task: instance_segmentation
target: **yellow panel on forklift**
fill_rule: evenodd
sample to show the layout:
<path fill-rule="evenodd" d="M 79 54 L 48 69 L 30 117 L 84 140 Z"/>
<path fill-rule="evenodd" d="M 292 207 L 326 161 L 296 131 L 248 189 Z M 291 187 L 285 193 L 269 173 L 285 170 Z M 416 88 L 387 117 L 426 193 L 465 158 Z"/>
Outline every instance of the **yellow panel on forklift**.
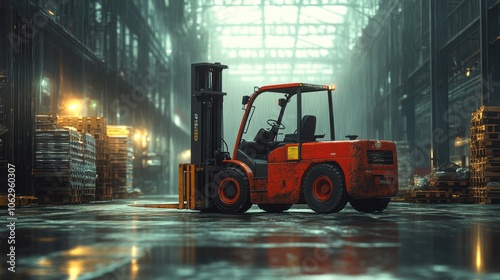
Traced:
<path fill-rule="evenodd" d="M 287 149 L 287 160 L 291 161 L 292 160 L 298 160 L 299 158 L 298 146 L 288 146 Z"/>

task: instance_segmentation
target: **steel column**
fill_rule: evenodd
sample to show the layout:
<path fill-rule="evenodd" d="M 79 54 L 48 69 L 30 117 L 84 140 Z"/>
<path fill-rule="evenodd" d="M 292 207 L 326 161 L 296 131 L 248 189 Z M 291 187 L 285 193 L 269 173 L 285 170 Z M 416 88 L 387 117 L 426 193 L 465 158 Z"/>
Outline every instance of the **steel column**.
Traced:
<path fill-rule="evenodd" d="M 430 72 L 431 104 L 431 166 L 435 167 L 440 164 L 444 164 L 449 162 L 449 132 L 448 123 L 446 122 L 448 110 L 448 80 L 446 58 L 445 53 L 441 52 L 441 48 L 444 44 L 447 36 L 446 15 L 446 7 L 447 1 L 430 0 L 430 10 Z"/>
<path fill-rule="evenodd" d="M 481 104 L 487 106 L 500 106 L 500 52 L 500 27 L 498 22 L 500 15 L 500 1 L 494 0 L 480 0 L 480 37 L 481 59 Z"/>

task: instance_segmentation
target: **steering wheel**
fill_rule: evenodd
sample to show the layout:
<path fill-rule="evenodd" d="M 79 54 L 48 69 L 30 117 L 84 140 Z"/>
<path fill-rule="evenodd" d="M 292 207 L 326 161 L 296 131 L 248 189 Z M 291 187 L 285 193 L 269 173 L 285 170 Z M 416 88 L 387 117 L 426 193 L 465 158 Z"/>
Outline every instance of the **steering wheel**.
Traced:
<path fill-rule="evenodd" d="M 273 127 L 277 127 L 279 129 L 283 129 L 287 128 L 283 125 L 283 123 L 278 124 L 277 120 L 272 119 L 268 119 L 267 122 L 267 124 Z"/>

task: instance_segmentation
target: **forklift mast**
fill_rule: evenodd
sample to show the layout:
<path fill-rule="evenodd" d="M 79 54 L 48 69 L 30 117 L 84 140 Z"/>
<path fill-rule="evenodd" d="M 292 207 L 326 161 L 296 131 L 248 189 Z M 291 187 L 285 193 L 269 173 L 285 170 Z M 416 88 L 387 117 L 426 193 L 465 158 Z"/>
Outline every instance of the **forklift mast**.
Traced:
<path fill-rule="evenodd" d="M 220 165 L 223 158 L 223 98 L 226 93 L 222 92 L 222 70 L 228 67 L 219 63 L 200 63 L 198 64 L 193 64 L 191 70 L 191 75 L 192 79 L 191 84 L 192 91 L 191 114 L 191 164 L 197 164 L 215 166 Z"/>
<path fill-rule="evenodd" d="M 210 185 L 216 173 L 222 169 L 222 161 L 229 158 L 229 153 L 223 151 L 223 97 L 227 94 L 222 91 L 222 70 L 228 67 L 219 63 L 198 63 L 191 66 L 191 164 L 179 164 L 179 209 L 208 210 L 213 208 L 212 202 L 210 196 Z"/>

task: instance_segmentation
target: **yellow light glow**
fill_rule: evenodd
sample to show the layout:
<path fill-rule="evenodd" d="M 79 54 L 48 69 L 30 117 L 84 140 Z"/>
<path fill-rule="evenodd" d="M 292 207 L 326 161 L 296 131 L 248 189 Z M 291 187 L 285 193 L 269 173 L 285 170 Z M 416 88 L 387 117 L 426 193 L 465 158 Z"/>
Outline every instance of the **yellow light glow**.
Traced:
<path fill-rule="evenodd" d="M 70 260 L 68 263 L 68 280 L 76 280 L 80 274 L 82 270 L 83 265 L 82 261 L 78 260 Z"/>
<path fill-rule="evenodd" d="M 185 161 L 189 160 L 191 157 L 191 150 L 187 150 L 183 151 L 180 155 L 181 159 Z"/>
<path fill-rule="evenodd" d="M 52 16 L 56 15 L 55 14 L 52 10 L 48 10 L 48 13 Z"/>
<path fill-rule="evenodd" d="M 142 133 L 139 132 L 135 133 L 134 138 L 135 141 L 140 141 L 141 139 L 141 134 Z"/>
<path fill-rule="evenodd" d="M 335 90 L 336 88 L 336 86 L 334 85 L 330 85 L 329 88 L 331 90 Z"/>
<path fill-rule="evenodd" d="M 134 274 L 139 270 L 139 266 L 136 259 L 132 259 L 131 264 L 131 270 Z"/>
<path fill-rule="evenodd" d="M 80 256 L 84 254 L 85 254 L 86 251 L 88 251 L 88 248 L 82 246 L 78 246 L 68 251 L 68 255 L 73 256 Z"/>
<path fill-rule="evenodd" d="M 68 109 L 72 111 L 74 111 L 78 109 L 79 107 L 79 105 L 77 104 L 72 104 L 70 105 L 69 105 Z"/>
<path fill-rule="evenodd" d="M 81 100 L 76 99 L 74 100 L 70 100 L 64 103 L 65 104 L 63 107 L 62 111 L 63 111 L 67 114 L 77 116 L 82 114 L 82 107 Z"/>
<path fill-rule="evenodd" d="M 132 258 L 133 258 L 137 257 L 137 253 L 138 249 L 136 245 L 135 245 L 131 247 L 131 254 Z"/>
<path fill-rule="evenodd" d="M 478 273 L 482 273 L 484 268 L 484 262 L 483 264 L 484 259 L 483 257 L 484 251 L 484 245 L 483 234 L 481 225 L 476 225 L 475 229 L 474 229 L 472 238 L 473 238 L 475 244 L 473 246 L 475 245 L 475 255 L 473 259 L 474 260 L 475 260 L 474 264 L 476 272 Z"/>
<path fill-rule="evenodd" d="M 481 272 L 482 270 L 482 250 L 479 238 L 478 239 L 476 245 L 476 270 L 477 272 Z"/>
<path fill-rule="evenodd" d="M 51 260 L 44 258 L 40 259 L 37 263 L 39 266 L 48 267 L 52 266 L 52 264 L 53 264 Z"/>
<path fill-rule="evenodd" d="M 466 68 L 466 75 L 468 78 L 471 74 L 471 68 Z"/>

